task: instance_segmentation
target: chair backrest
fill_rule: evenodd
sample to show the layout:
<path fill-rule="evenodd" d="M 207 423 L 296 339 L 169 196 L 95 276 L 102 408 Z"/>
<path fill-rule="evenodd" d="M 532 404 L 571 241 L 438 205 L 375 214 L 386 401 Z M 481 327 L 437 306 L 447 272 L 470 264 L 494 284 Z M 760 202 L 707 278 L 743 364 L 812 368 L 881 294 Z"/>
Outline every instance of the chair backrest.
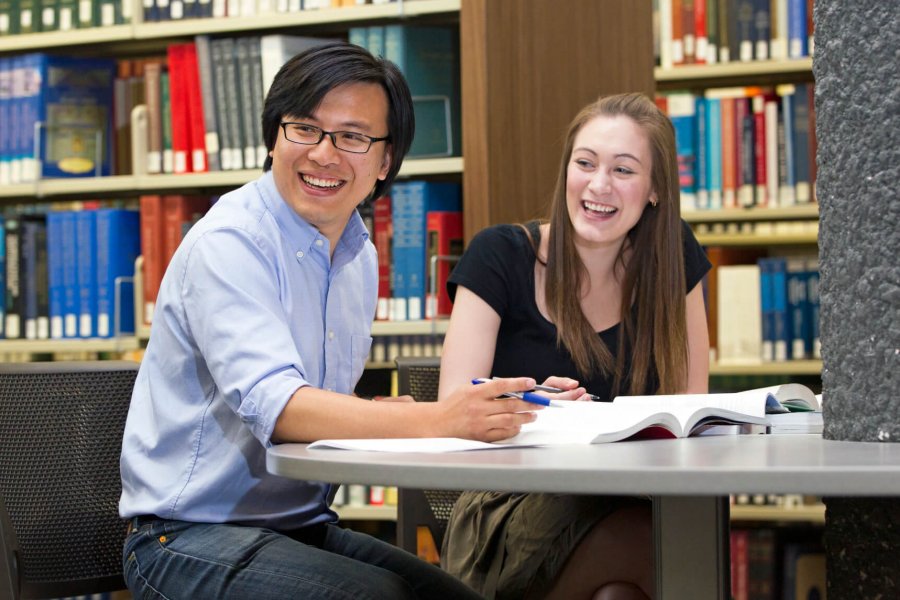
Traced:
<path fill-rule="evenodd" d="M 0 559 L 0 598 L 50 598 L 125 589 L 122 573 L 122 552 L 126 526 L 117 514 L 121 486 L 119 460 L 125 421 L 138 367 L 136 363 L 115 361 L 61 362 L 0 364 Z"/>
<path fill-rule="evenodd" d="M 450 490 L 425 490 L 402 488 L 398 490 L 398 507 L 397 538 L 399 546 L 413 553 L 420 554 L 421 542 L 419 538 L 419 527 L 428 527 L 438 552 L 441 547 L 444 534 L 452 508 L 461 492 Z M 398 369 L 398 394 L 403 395 L 409 394 L 419 401 L 437 401 L 440 370 L 440 357 L 397 357 L 396 362 Z"/>

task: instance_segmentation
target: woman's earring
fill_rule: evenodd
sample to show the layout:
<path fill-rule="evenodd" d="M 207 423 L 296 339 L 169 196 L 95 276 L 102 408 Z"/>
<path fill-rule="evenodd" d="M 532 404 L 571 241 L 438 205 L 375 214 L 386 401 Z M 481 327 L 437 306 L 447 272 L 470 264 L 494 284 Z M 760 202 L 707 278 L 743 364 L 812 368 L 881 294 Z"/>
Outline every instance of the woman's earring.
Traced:
<path fill-rule="evenodd" d="M 657 206 L 658 202 L 657 200 L 651 198 L 649 201 L 651 205 L 651 206 L 655 208 Z"/>

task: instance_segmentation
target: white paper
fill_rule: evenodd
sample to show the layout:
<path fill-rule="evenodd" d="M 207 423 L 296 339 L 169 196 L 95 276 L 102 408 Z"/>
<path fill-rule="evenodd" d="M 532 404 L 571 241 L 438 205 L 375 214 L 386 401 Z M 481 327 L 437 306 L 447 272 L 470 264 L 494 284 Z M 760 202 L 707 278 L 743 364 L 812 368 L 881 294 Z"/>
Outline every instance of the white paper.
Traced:
<path fill-rule="evenodd" d="M 483 442 L 458 438 L 389 438 L 387 439 L 355 439 L 321 440 L 311 443 L 307 448 L 312 449 L 334 449 L 405 453 L 444 453 L 464 451 L 509 448 L 510 445 L 499 445 Z"/>

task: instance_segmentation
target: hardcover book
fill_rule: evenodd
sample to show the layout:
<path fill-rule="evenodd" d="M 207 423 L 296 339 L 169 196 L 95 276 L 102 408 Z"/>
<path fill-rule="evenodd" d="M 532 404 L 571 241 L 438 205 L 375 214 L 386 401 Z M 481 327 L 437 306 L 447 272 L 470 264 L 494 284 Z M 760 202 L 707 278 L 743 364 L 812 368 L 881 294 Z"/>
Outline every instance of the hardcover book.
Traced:
<path fill-rule="evenodd" d="M 114 60 L 81 58 L 34 53 L 21 57 L 22 81 L 18 100 L 20 108 L 19 129 L 20 151 L 23 162 L 22 181 L 33 181 L 42 177 L 106 176 L 112 174 L 113 125 L 112 120 L 113 91 L 116 65 Z M 35 127 L 40 123 L 40 133 L 37 137 L 38 149 L 34 149 Z"/>

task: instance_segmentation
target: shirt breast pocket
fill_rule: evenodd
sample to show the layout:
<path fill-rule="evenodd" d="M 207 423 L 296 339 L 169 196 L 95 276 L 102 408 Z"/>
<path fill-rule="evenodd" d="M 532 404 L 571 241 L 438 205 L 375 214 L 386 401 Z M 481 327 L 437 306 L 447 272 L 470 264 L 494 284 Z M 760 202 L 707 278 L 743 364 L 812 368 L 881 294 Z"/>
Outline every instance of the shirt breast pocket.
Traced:
<path fill-rule="evenodd" d="M 372 336 L 355 335 L 351 335 L 351 390 L 355 387 L 362 375 L 369 357 L 373 340 Z"/>

